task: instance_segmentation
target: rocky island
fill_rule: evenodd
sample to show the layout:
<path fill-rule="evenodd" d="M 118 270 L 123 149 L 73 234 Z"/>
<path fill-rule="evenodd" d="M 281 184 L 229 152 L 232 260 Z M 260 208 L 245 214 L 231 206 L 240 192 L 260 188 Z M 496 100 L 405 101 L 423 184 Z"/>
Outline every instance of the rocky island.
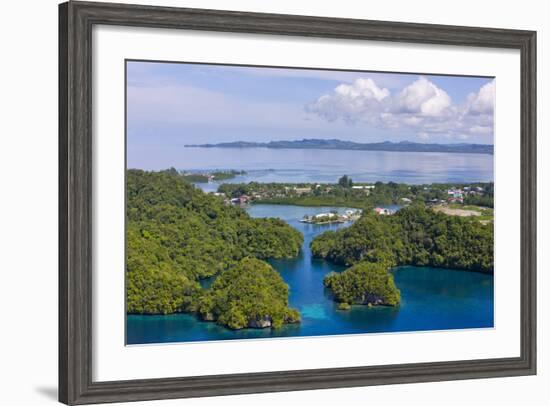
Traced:
<path fill-rule="evenodd" d="M 392 216 L 382 216 L 369 213 L 363 216 L 350 227 L 335 232 L 329 231 L 315 238 L 310 244 L 313 256 L 351 267 L 339 274 L 329 274 L 324 281 L 325 286 L 332 290 L 335 300 L 340 303 L 340 309 L 348 309 L 351 304 L 384 305 L 396 305 L 400 300 L 399 292 L 395 286 L 392 275 L 388 272 L 391 267 L 401 265 L 425 266 L 493 273 L 493 225 L 469 221 L 465 218 L 446 215 L 420 205 L 413 205 L 402 209 Z"/>
<path fill-rule="evenodd" d="M 339 310 L 348 310 L 352 304 L 375 306 L 382 305 L 391 306 L 395 306 L 399 304 L 400 300 L 400 293 L 395 284 L 392 276 L 383 264 L 362 262 L 340 273 L 333 272 L 326 276 L 324 280 L 324 285 L 332 291 L 335 300 L 340 303 Z"/>
<path fill-rule="evenodd" d="M 220 275 L 213 284 L 200 299 L 197 310 L 202 319 L 206 321 L 214 321 L 231 329 L 254 328 L 278 328 L 287 323 L 296 323 L 300 321 L 300 315 L 298 311 L 288 307 L 288 298 L 289 288 L 278 273 L 268 263 L 252 258 L 244 258 L 237 265 Z"/>

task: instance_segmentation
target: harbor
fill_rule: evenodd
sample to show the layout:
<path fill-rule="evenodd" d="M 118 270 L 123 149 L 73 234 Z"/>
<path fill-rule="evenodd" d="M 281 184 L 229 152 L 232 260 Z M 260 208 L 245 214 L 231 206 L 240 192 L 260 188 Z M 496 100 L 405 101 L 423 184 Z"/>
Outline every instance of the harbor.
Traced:
<path fill-rule="evenodd" d="M 325 212 L 313 215 L 303 215 L 305 216 L 299 221 L 303 223 L 314 224 L 322 224 L 341 223 L 352 222 L 360 218 L 362 211 L 358 209 L 356 210 L 348 209 L 343 213 L 339 213 L 335 211 Z"/>

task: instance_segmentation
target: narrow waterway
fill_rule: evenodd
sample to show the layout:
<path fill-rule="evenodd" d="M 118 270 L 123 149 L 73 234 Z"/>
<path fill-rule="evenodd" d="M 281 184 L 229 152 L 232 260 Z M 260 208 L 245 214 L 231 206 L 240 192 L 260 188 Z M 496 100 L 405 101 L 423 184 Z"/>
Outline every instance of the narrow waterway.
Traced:
<path fill-rule="evenodd" d="M 317 225 L 298 222 L 305 214 L 312 215 L 334 209 L 343 212 L 344 208 L 319 207 L 315 208 L 284 205 L 252 205 L 247 210 L 252 217 L 279 217 L 304 234 L 304 244 L 298 257 L 290 260 L 275 260 L 269 261 L 290 287 L 290 305 L 300 311 L 303 320 L 300 324 L 288 325 L 278 330 L 264 329 L 248 329 L 233 331 L 209 322 L 204 322 L 189 314 L 182 314 L 162 316 L 127 315 L 127 344 L 200 341 L 235 339 L 326 335 L 364 333 L 480 328 L 493 327 L 493 276 L 479 273 L 427 267 L 399 267 L 392 270 L 396 284 L 401 291 L 402 301 L 399 307 L 379 307 L 353 306 L 350 311 L 339 311 L 322 284 L 325 275 L 332 271 L 342 271 L 343 268 L 319 259 L 312 259 L 309 244 L 314 237 L 326 231 L 347 227 L 350 223 Z"/>

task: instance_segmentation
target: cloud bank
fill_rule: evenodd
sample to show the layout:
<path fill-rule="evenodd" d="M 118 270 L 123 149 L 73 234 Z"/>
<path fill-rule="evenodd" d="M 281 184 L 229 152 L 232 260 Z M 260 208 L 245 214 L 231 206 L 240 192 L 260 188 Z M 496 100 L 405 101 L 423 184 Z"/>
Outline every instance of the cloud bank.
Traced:
<path fill-rule="evenodd" d="M 307 112 L 318 116 L 328 121 L 333 122 L 341 120 L 349 125 L 365 124 L 379 128 L 395 130 L 403 129 L 415 133 L 420 140 L 427 141 L 434 136 L 443 136 L 450 139 L 459 140 L 474 139 L 478 135 L 493 136 L 494 114 L 495 84 L 494 80 L 482 86 L 477 92 L 469 94 L 465 102 L 456 104 L 445 90 L 440 88 L 425 77 L 420 77 L 400 90 L 393 92 L 378 85 L 372 78 L 358 78 L 352 84 L 340 84 L 331 93 L 323 95 L 305 107 Z"/>

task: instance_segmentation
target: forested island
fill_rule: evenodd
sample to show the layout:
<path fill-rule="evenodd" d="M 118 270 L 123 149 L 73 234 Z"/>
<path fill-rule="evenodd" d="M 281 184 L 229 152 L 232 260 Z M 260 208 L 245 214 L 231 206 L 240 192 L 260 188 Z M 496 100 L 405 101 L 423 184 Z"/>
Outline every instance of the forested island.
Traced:
<path fill-rule="evenodd" d="M 283 149 L 317 149 L 340 150 L 379 151 L 406 152 L 432 152 L 493 154 L 493 145 L 485 144 L 472 144 L 464 143 L 450 144 L 418 143 L 409 141 L 393 142 L 388 141 L 373 143 L 361 143 L 336 139 L 304 139 L 300 140 L 293 140 L 262 142 L 249 142 L 245 141 L 225 142 L 213 144 L 192 144 L 184 146 L 191 148 L 197 147 L 206 148 L 260 148 Z"/>
<path fill-rule="evenodd" d="M 324 280 L 324 284 L 327 288 L 331 289 L 335 300 L 339 302 L 339 310 L 349 310 L 352 304 L 366 305 L 373 306 L 378 305 L 395 306 L 399 304 L 400 300 L 400 293 L 395 284 L 392 275 L 388 272 L 384 263 L 361 262 L 340 273 L 333 272 L 327 275 Z"/>
<path fill-rule="evenodd" d="M 222 181 L 232 179 L 240 175 L 245 175 L 247 172 L 240 170 L 216 170 L 214 171 L 199 172 L 185 171 L 181 172 L 182 177 L 187 181 L 193 183 L 205 183 L 215 181 Z"/>
<path fill-rule="evenodd" d="M 127 313 L 132 314 L 166 314 L 182 312 L 198 312 L 203 316 L 211 313 L 218 323 L 233 328 L 239 328 L 259 322 L 258 315 L 270 320 L 273 327 L 299 320 L 299 314 L 286 307 L 288 300 L 288 286 L 268 269 L 269 265 L 261 260 L 272 258 L 290 258 L 298 255 L 304 237 L 296 230 L 281 220 L 272 218 L 252 219 L 242 208 L 226 205 L 214 196 L 205 193 L 189 184 L 175 169 L 158 172 L 148 172 L 137 170 L 127 170 L 127 261 L 126 270 L 127 292 Z M 209 289 L 203 289 L 199 280 L 228 272 L 234 273 L 245 269 L 248 277 L 232 278 L 229 290 L 221 288 L 226 276 Z M 224 302 L 232 297 L 233 292 L 238 292 L 243 303 L 248 303 L 245 308 L 237 308 Z M 258 295 L 271 299 L 262 304 L 258 300 Z M 209 308 L 208 303 L 213 303 L 214 308 Z M 219 296 L 223 290 L 226 297 Z"/>
<path fill-rule="evenodd" d="M 400 296 L 389 271 L 391 267 L 402 265 L 427 266 L 491 273 L 494 268 L 493 237 L 493 226 L 470 221 L 461 217 L 449 216 L 418 205 L 413 205 L 402 209 L 392 216 L 380 216 L 370 213 L 363 216 L 348 228 L 336 231 L 328 231 L 314 239 L 311 244 L 312 256 L 350 267 L 341 274 L 330 274 L 325 279 L 325 286 L 332 290 L 335 300 L 341 303 L 339 309 L 346 310 L 353 304 L 384 305 L 396 306 L 399 302 Z"/>
<path fill-rule="evenodd" d="M 493 225 L 469 221 L 461 217 L 445 215 L 419 205 L 415 205 L 402 209 L 392 216 L 380 216 L 373 214 L 364 215 L 351 226 L 335 232 L 329 231 L 314 239 L 311 244 L 312 255 L 332 262 L 349 266 L 362 262 L 383 263 L 389 267 L 402 265 L 428 266 L 493 273 Z"/>
<path fill-rule="evenodd" d="M 257 259 L 248 257 L 243 259 L 235 266 L 222 273 L 198 301 L 197 310 L 204 321 L 215 321 L 232 329 L 251 328 L 278 328 L 287 323 L 296 323 L 300 321 L 300 313 L 296 310 L 288 307 L 288 297 L 289 289 L 280 276 L 270 265 Z"/>
<path fill-rule="evenodd" d="M 297 257 L 303 242 L 302 234 L 282 220 L 274 218 L 251 218 L 243 208 L 223 198 L 248 193 L 258 201 L 303 203 L 320 204 L 337 201 L 348 207 L 362 207 L 360 211 L 348 210 L 345 215 L 354 222 L 350 227 L 323 233 L 312 241 L 310 247 L 313 256 L 348 267 L 344 272 L 328 274 L 323 281 L 341 310 L 348 310 L 352 305 L 395 306 L 400 303 L 400 293 L 389 270 L 398 265 L 427 266 L 493 273 L 493 223 L 473 221 L 469 218 L 445 214 L 440 209 L 455 210 L 451 204 L 429 205 L 431 201 L 456 200 L 458 192 L 466 194 L 460 198 L 464 202 L 468 197 L 479 199 L 492 206 L 493 183 L 479 183 L 464 185 L 439 184 L 414 186 L 394 183 L 355 184 L 348 176 L 342 176 L 337 184 L 221 184 L 217 194 L 206 193 L 195 187 L 176 169 L 157 172 L 127 170 L 127 310 L 129 314 L 166 314 L 187 312 L 194 314 L 202 320 L 214 322 L 231 329 L 254 328 L 278 328 L 285 324 L 300 322 L 300 312 L 289 307 L 289 287 L 266 260 Z M 382 215 L 372 209 L 373 205 L 388 202 L 402 202 L 405 207 L 391 215 Z M 201 280 L 212 277 L 216 278 L 209 288 L 202 287 Z M 321 212 L 319 222 L 326 222 Z"/>

